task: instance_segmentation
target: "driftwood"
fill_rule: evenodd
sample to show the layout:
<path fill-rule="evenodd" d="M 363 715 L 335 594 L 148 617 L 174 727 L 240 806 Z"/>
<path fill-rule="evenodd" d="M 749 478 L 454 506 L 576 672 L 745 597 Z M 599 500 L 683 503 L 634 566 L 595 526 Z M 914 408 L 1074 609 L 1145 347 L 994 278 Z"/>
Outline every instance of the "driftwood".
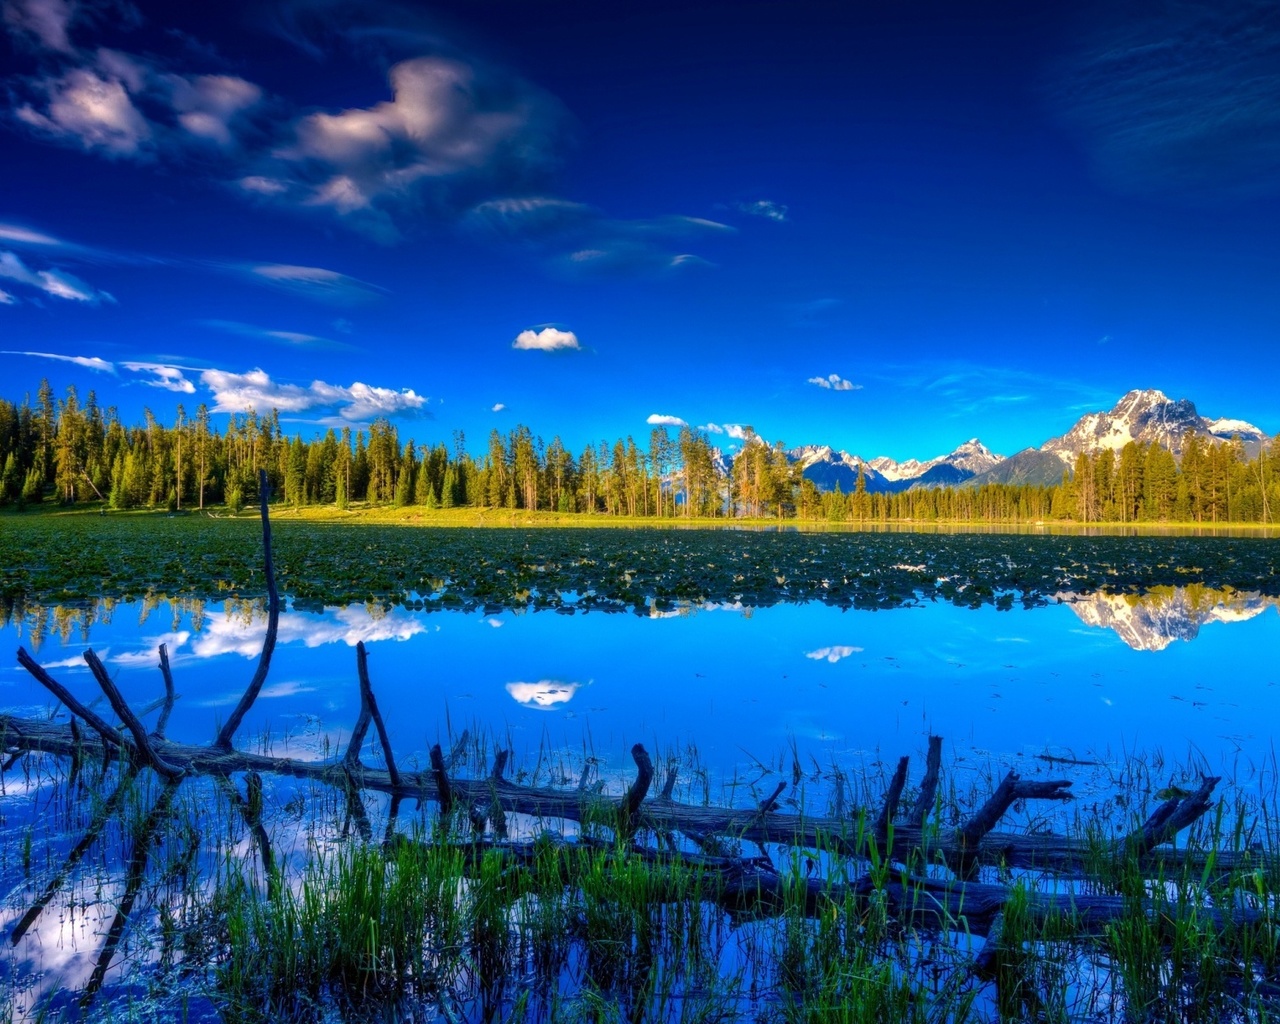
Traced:
<path fill-rule="evenodd" d="M 262 821 L 262 774 L 284 775 L 332 786 L 347 795 L 348 821 L 367 839 L 372 831 L 361 794 L 374 791 L 391 797 L 386 839 L 390 843 L 402 799 L 436 801 L 446 825 L 462 807 L 472 834 L 449 830 L 442 841 L 460 841 L 471 856 L 496 855 L 525 866 L 536 853 L 533 843 L 508 840 L 508 813 L 590 825 L 571 847 L 588 850 L 600 843 L 592 828 L 613 829 L 607 856 L 637 856 L 651 860 L 655 868 L 696 866 L 712 879 L 715 898 L 730 911 L 768 912 L 798 899 L 811 915 L 840 903 L 879 900 L 902 922 L 995 936 L 974 967 L 980 977 L 993 972 L 1010 886 L 979 880 L 982 866 L 1034 869 L 1064 878 L 1083 878 L 1105 859 L 1128 860 L 1153 874 L 1179 868 L 1222 871 L 1262 865 L 1263 856 L 1252 851 L 1194 851 L 1166 845 L 1210 808 L 1218 778 L 1205 778 L 1195 793 L 1166 801 L 1137 829 L 1106 844 L 1062 835 L 999 832 L 995 826 L 1018 800 L 1071 800 L 1070 780 L 1026 780 L 1011 772 L 962 826 L 947 829 L 932 821 L 941 773 L 941 737 L 930 736 L 924 777 L 909 810 L 899 810 L 909 771 L 909 758 L 900 758 L 880 808 L 843 810 L 833 817 L 778 812 L 784 782 L 753 808 L 698 807 L 673 800 L 676 772 L 669 768 L 659 795 L 649 796 L 655 772 L 650 755 L 640 743 L 631 748 L 637 778 L 622 797 L 604 796 L 583 784 L 572 790 L 520 785 L 504 777 L 511 751 L 499 749 L 487 775 L 479 765 L 473 779 L 452 774 L 466 750 L 465 734 L 448 756 L 435 744 L 427 771 L 401 771 L 374 694 L 363 642 L 356 648 L 360 711 L 344 753 L 326 762 L 304 761 L 234 749 L 233 737 L 266 680 L 276 640 L 280 605 L 273 568 L 266 480 L 262 475 L 261 514 L 269 626 L 256 670 L 237 706 L 208 746 L 171 741 L 163 733 L 176 696 L 166 648 L 158 648 L 165 695 L 156 730 L 149 735 L 91 649 L 84 657 L 122 726 L 108 724 L 20 648 L 17 659 L 71 714 L 69 723 L 0 715 L 0 740 L 11 761 L 27 752 L 71 758 L 73 776 L 85 757 L 124 760 L 127 780 L 149 769 L 166 781 L 137 841 L 128 868 L 125 892 L 90 983 L 89 997 L 101 985 L 145 872 L 149 851 L 184 778 L 213 776 L 249 829 L 271 885 L 278 884 L 267 830 Z M 887 858 L 899 866 L 875 883 L 870 872 L 848 884 L 817 877 L 799 879 L 780 874 L 769 860 L 765 844 L 779 844 L 873 861 Z M 1081 934 L 1094 934 L 1134 905 L 1123 896 L 1031 891 L 1026 912 L 1033 921 L 1065 918 Z M 118 805 L 123 781 L 10 937 L 15 943 L 27 932 Z M 1218 924 L 1251 925 L 1262 912 L 1191 905 L 1175 910 Z M 377 732 L 385 767 L 365 765 L 360 755 L 371 724 Z M 744 842 L 758 844 L 762 857 L 727 856 L 722 852 Z M 97 746 L 86 745 L 78 720 L 98 734 Z M 649 831 L 663 840 L 662 849 L 638 842 Z M 246 796 L 241 796 L 231 776 L 246 775 Z M 949 880 L 927 870 L 933 864 L 951 869 Z M 703 850 L 697 854 L 679 846 L 677 835 Z"/>

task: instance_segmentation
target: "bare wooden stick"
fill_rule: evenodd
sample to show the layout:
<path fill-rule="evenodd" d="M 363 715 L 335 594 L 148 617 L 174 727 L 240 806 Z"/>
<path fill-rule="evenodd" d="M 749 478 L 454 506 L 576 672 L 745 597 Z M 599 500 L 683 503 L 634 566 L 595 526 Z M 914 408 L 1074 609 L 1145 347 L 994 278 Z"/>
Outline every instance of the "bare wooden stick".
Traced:
<path fill-rule="evenodd" d="M 437 796 L 441 806 L 441 816 L 447 818 L 452 811 L 453 803 L 452 791 L 444 762 L 444 757 L 440 746 L 437 742 L 431 747 L 429 755 L 432 772 L 436 786 Z"/>
<path fill-rule="evenodd" d="M 664 800 L 671 800 L 677 778 L 677 767 L 673 766 L 668 771 L 661 791 L 660 798 Z"/>
<path fill-rule="evenodd" d="M 975 848 L 983 837 L 992 830 L 1013 803 L 1021 799 L 1050 799 L 1067 801 L 1073 798 L 1069 790 L 1072 784 L 1069 780 L 1037 781 L 1023 780 L 1011 769 L 992 795 L 957 833 L 962 851 Z"/>
<path fill-rule="evenodd" d="M 143 726 L 126 702 L 99 658 L 91 648 L 87 648 L 82 655 L 115 712 L 131 733 L 141 761 L 153 768 L 167 779 L 174 779 L 181 776 L 185 770 L 168 762 L 155 751 Z"/>
<path fill-rule="evenodd" d="M 763 817 L 773 811 L 781 794 L 785 790 L 787 785 L 785 781 L 781 781 L 777 785 L 772 794 L 759 802 L 758 809 L 758 816 Z"/>
<path fill-rule="evenodd" d="M 640 808 L 647 794 L 653 778 L 654 771 L 651 759 L 642 744 L 636 743 L 630 751 L 638 771 L 637 777 L 627 792 L 620 807 L 619 824 L 621 833 L 629 838 L 635 834 Z"/>
<path fill-rule="evenodd" d="M 511 753 L 509 749 L 504 748 L 496 752 L 492 769 L 490 774 L 490 778 L 495 781 L 500 781 L 502 778 Z"/>
<path fill-rule="evenodd" d="M 908 817 L 908 822 L 922 828 L 928 815 L 933 809 L 940 775 L 942 736 L 929 736 L 926 762 L 926 772 L 921 784 L 920 793 Z"/>
<path fill-rule="evenodd" d="M 1201 786 L 1194 792 L 1184 797 L 1175 796 L 1161 804 L 1140 827 L 1122 841 L 1121 848 L 1141 854 L 1147 853 L 1191 824 L 1210 808 L 1210 797 L 1221 777 L 1203 777 Z"/>
<path fill-rule="evenodd" d="M 465 755 L 466 749 L 470 739 L 468 730 L 464 729 L 460 736 L 453 744 L 449 753 L 445 759 L 446 768 L 451 771 L 460 763 Z"/>
<path fill-rule="evenodd" d="M 264 567 L 268 596 L 268 626 L 257 668 L 245 692 L 217 735 L 214 745 L 223 750 L 231 750 L 233 736 L 256 699 L 266 679 L 277 638 L 280 607 L 280 601 L 275 579 L 268 506 L 269 498 L 269 486 L 266 470 L 259 470 L 259 483 L 264 554 Z"/>
<path fill-rule="evenodd" d="M 883 837 L 887 832 L 890 823 L 894 820 L 907 777 L 909 757 L 903 756 L 899 761 L 886 793 L 885 800 L 875 822 L 875 830 L 877 835 Z"/>
<path fill-rule="evenodd" d="M 392 749 L 386 727 L 377 705 L 369 678 L 367 663 L 367 653 L 362 640 L 357 645 L 357 664 L 362 700 L 362 709 L 366 706 L 377 730 L 389 775 L 393 781 L 394 786 L 400 786 L 400 774 L 395 763 Z"/>
<path fill-rule="evenodd" d="M 154 733 L 157 737 L 163 737 L 168 721 L 173 709 L 176 697 L 174 684 L 167 651 L 167 645 L 162 643 L 158 648 L 159 666 L 165 686 L 165 701 L 157 721 Z"/>
<path fill-rule="evenodd" d="M 94 712 L 84 705 L 68 690 L 40 666 L 23 648 L 19 647 L 16 658 L 22 666 L 60 701 L 64 704 L 71 713 L 78 716 L 99 733 L 108 747 L 119 747 L 125 744 L 115 729 L 110 726 Z"/>

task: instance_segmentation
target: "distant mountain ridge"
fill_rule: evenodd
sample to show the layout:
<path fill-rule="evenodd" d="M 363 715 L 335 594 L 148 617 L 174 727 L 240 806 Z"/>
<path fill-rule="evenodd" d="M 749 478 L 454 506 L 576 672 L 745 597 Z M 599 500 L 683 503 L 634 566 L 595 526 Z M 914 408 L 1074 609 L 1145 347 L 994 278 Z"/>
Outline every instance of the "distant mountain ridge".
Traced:
<path fill-rule="evenodd" d="M 913 488 L 998 483 L 1051 485 L 1060 481 L 1064 471 L 1072 469 L 1078 456 L 1109 449 L 1119 452 L 1127 443 L 1160 444 L 1179 458 L 1190 436 L 1215 443 L 1239 437 L 1251 454 L 1271 438 L 1246 420 L 1228 418 L 1210 419 L 1199 414 L 1193 402 L 1187 399 L 1173 400 L 1157 389 L 1134 389 L 1123 396 L 1111 410 L 1084 414 L 1066 433 L 1007 457 L 992 452 L 974 437 L 950 453 L 923 461 L 912 459 L 898 462 L 884 455 L 869 459 L 824 445 L 806 445 L 793 448 L 786 454 L 820 490 L 854 490 L 860 466 L 869 492 L 897 492 Z"/>

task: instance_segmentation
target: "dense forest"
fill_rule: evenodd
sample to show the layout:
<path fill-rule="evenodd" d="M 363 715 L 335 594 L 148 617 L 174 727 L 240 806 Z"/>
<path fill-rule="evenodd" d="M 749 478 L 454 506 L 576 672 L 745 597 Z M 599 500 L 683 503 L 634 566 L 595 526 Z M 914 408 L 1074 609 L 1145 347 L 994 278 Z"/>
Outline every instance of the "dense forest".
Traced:
<path fill-rule="evenodd" d="M 1119 522 L 1271 523 L 1280 504 L 1280 442 L 1251 457 L 1239 441 L 1212 443 L 1189 437 L 1180 461 L 1162 446 L 1133 444 L 1080 457 L 1054 486 L 999 484 L 912 489 L 892 494 L 868 493 L 861 475 L 851 493 L 820 492 L 788 458 L 782 442 L 768 444 L 751 432 L 729 463 L 703 433 L 684 426 L 674 438 L 666 428 L 653 429 L 643 449 L 632 437 L 588 446 L 575 455 L 556 436 L 548 444 L 521 425 L 505 436 L 494 430 L 482 457 L 467 452 L 463 435 L 455 431 L 451 445 L 401 443 L 395 426 L 384 418 L 365 430 L 333 429 L 310 440 L 283 435 L 278 415 L 231 414 L 219 430 L 204 404 L 191 415 L 179 404 L 171 425 L 161 424 L 148 409 L 141 425 L 125 426 L 113 409 L 101 410 L 92 391 L 83 402 L 73 387 L 59 400 L 45 381 L 34 405 L 0 400 L 0 506 L 98 501 L 110 509 L 227 507 L 234 511 L 256 499 L 258 470 L 265 468 L 278 499 L 291 506 L 368 504 L 428 508 L 489 507 L 641 517 L 771 517 L 837 521 Z"/>

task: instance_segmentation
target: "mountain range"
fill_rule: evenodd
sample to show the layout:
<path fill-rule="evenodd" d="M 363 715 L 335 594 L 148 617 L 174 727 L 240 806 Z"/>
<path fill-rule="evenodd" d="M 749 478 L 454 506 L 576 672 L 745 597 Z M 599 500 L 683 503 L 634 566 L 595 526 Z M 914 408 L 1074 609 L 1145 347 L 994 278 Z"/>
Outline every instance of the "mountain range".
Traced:
<path fill-rule="evenodd" d="M 860 467 L 869 492 L 896 492 L 918 487 L 951 486 L 964 483 L 979 485 L 989 482 L 1044 485 L 1057 483 L 1082 453 L 1093 454 L 1107 448 L 1118 451 L 1130 442 L 1160 444 L 1179 457 L 1191 435 L 1214 443 L 1238 437 L 1252 454 L 1271 439 L 1260 429 L 1240 419 L 1203 417 L 1189 399 L 1172 400 L 1159 390 L 1130 390 L 1111 410 L 1087 413 L 1066 433 L 1008 457 L 991 452 L 975 437 L 947 454 L 923 461 L 912 459 L 898 462 L 884 455 L 869 459 L 824 445 L 806 445 L 791 449 L 787 454 L 821 490 L 853 491 Z"/>

